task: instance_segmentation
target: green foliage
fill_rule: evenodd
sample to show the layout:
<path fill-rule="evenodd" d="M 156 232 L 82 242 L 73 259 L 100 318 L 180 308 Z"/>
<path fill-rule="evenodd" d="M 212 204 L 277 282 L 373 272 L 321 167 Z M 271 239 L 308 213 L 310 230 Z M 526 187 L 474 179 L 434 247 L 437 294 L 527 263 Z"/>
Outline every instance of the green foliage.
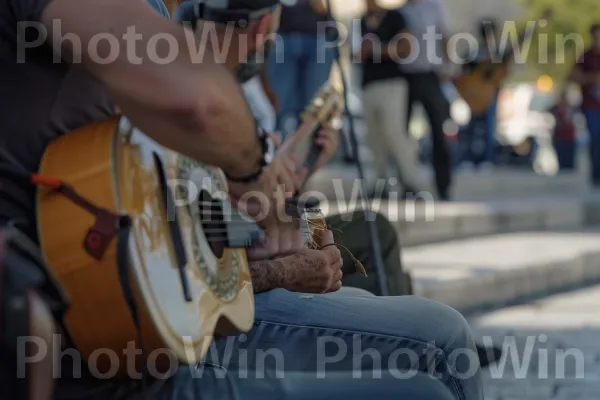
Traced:
<path fill-rule="evenodd" d="M 588 47 L 590 40 L 589 29 L 592 24 L 600 22 L 600 3 L 596 0 L 515 0 L 525 9 L 525 21 L 534 21 L 544 16 L 547 11 L 551 12 L 546 26 L 541 25 L 533 36 L 530 51 L 527 59 L 529 70 L 533 70 L 540 74 L 547 74 L 560 81 L 567 75 L 576 61 L 583 47 Z"/>

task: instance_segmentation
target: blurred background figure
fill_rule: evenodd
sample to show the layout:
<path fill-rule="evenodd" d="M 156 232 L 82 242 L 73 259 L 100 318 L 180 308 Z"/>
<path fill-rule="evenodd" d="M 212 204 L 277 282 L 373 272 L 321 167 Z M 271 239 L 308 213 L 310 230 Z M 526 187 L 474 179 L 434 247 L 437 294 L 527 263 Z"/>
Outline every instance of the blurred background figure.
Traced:
<path fill-rule="evenodd" d="M 472 115 L 471 119 L 468 125 L 459 132 L 459 150 L 456 159 L 456 165 L 467 165 L 475 167 L 488 167 L 494 164 L 496 143 L 495 137 L 496 125 L 496 117 L 498 98 L 498 93 L 496 93 L 494 100 L 486 112 L 479 115 Z M 485 18 L 480 21 L 478 25 L 479 45 L 476 49 L 477 53 L 471 56 L 472 62 L 466 68 L 474 68 L 482 62 L 489 59 L 493 56 L 492 52 L 498 53 L 499 45 L 499 34 L 500 32 L 497 21 L 491 18 Z"/>
<path fill-rule="evenodd" d="M 389 10 L 380 6 L 377 0 L 365 0 L 366 12 L 361 19 L 360 27 L 362 39 L 355 58 L 362 63 L 363 102 L 367 131 L 367 141 L 373 155 L 375 174 L 375 196 L 387 194 L 388 161 L 391 156 L 405 192 L 415 194 L 424 190 L 418 176 L 417 144 L 412 142 L 408 134 L 408 85 L 405 74 L 398 62 L 410 53 L 410 44 L 409 40 L 396 40 L 402 35 L 408 33 L 406 21 L 402 14 L 395 10 Z"/>
<path fill-rule="evenodd" d="M 556 104 L 552 107 L 551 112 L 555 120 L 555 125 L 553 135 L 553 143 L 560 171 L 572 171 L 576 169 L 576 155 L 577 151 L 576 130 L 574 119 L 576 111 L 571 105 L 568 98 L 566 89 L 561 92 Z"/>
<path fill-rule="evenodd" d="M 410 33 L 415 36 L 414 42 L 418 45 L 411 52 L 410 61 L 403 64 L 409 84 L 409 119 L 412 112 L 412 105 L 417 102 L 423 106 L 429 122 L 432 145 L 432 159 L 435 175 L 438 200 L 449 200 L 450 196 L 451 176 L 451 161 L 449 147 L 445 136 L 444 125 L 446 121 L 450 119 L 450 104 L 442 89 L 442 75 L 447 57 L 446 41 L 449 35 L 448 22 L 445 7 L 441 0 L 409 0 L 400 10 L 406 19 Z M 428 32 L 433 28 L 437 34 L 441 35 L 442 39 L 434 41 L 435 47 L 431 49 L 431 43 Z"/>
<path fill-rule="evenodd" d="M 321 87 L 329 78 L 335 56 L 333 45 L 337 40 L 336 36 L 337 32 L 332 15 L 329 11 L 327 0 L 298 0 L 294 6 L 288 7 L 283 7 L 276 50 L 271 52 L 267 64 L 267 78 L 277 100 L 277 129 L 282 132 L 284 137 L 289 133 L 294 131 L 299 122 L 300 115 L 311 101 Z"/>
<path fill-rule="evenodd" d="M 590 30 L 592 37 L 592 45 L 581 57 L 574 68 L 571 77 L 572 80 L 581 85 L 583 102 L 582 107 L 587 123 L 589 134 L 589 139 L 591 170 L 591 179 L 593 186 L 600 187 L 600 24 L 594 24 Z"/>

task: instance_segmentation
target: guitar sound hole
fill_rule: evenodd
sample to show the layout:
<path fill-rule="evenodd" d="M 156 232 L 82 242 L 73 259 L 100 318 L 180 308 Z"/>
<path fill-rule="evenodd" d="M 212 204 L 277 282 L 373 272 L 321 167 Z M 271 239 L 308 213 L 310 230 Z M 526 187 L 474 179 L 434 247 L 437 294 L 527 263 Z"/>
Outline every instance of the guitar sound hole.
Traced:
<path fill-rule="evenodd" d="M 212 198 L 209 193 L 205 191 L 201 191 L 198 198 L 199 213 L 204 234 L 214 255 L 218 258 L 222 257 L 224 250 L 228 245 L 227 234 L 227 228 L 223 213 L 222 203 L 218 200 Z"/>

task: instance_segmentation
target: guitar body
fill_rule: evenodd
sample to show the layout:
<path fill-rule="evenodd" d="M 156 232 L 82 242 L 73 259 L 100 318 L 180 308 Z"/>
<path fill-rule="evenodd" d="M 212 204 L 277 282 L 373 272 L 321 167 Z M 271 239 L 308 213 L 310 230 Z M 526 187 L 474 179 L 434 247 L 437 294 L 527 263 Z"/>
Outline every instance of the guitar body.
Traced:
<path fill-rule="evenodd" d="M 218 223 L 203 221 L 199 214 L 198 192 L 227 194 L 226 180 L 220 170 L 200 165 L 187 158 L 163 148 L 133 127 L 126 118 L 120 117 L 91 125 L 60 137 L 48 147 L 41 164 L 40 175 L 59 179 L 69 184 L 82 196 L 96 205 L 131 218 L 131 229 L 128 241 L 129 279 L 139 316 L 145 360 L 159 371 L 165 371 L 180 362 L 190 364 L 198 362 L 208 349 L 220 320 L 244 332 L 252 328 L 254 315 L 253 293 L 245 250 L 224 247 L 214 250 L 206 230 Z M 91 256 L 83 245 L 86 233 L 95 222 L 95 216 L 58 193 L 41 188 L 38 192 L 38 227 L 41 249 L 46 261 L 72 300 L 66 316 L 66 325 L 80 353 L 101 372 L 125 375 L 132 359 L 123 353 L 131 342 L 139 349 L 138 333 L 119 278 L 117 262 L 117 240 L 112 240 L 100 259 Z M 167 211 L 157 171 L 157 157 L 162 161 L 169 183 L 177 186 L 179 195 L 187 190 L 190 201 L 181 196 L 177 197 L 176 217 L 179 223 L 187 258 L 184 273 L 189 289 L 189 300 L 183 295 L 182 280 L 173 247 L 174 240 L 167 221 Z"/>
<path fill-rule="evenodd" d="M 457 90 L 460 95 L 470 108 L 473 115 L 478 116 L 485 113 L 489 109 L 493 102 L 497 92 L 501 88 L 501 84 L 508 74 L 508 66 L 505 64 L 499 65 L 493 65 L 489 59 L 476 66 L 473 70 L 454 79 L 453 82 Z"/>
<path fill-rule="evenodd" d="M 514 48 L 510 48 L 509 51 L 501 55 L 499 62 L 495 62 L 490 58 L 485 59 L 477 64 L 472 70 L 453 79 L 453 82 L 458 92 L 471 109 L 473 116 L 478 116 L 486 112 L 492 104 L 497 93 L 500 89 L 504 80 L 508 77 L 509 71 L 509 64 L 514 52 Z M 527 29 L 519 34 L 517 42 L 521 44 L 530 39 L 537 30 L 538 25 L 537 22 L 533 29 Z M 553 14 L 550 9 L 546 9 L 542 14 L 539 22 L 551 19 Z"/>

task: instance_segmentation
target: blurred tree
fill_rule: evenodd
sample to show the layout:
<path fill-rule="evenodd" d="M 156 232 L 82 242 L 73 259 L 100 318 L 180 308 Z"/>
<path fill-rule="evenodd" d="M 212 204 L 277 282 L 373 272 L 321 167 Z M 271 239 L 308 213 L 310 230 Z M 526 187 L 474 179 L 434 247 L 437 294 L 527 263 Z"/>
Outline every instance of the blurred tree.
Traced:
<path fill-rule="evenodd" d="M 561 82 L 569 72 L 583 49 L 588 46 L 591 39 L 589 29 L 593 23 L 600 23 L 600 6 L 598 0 L 515 0 L 524 8 L 526 21 L 534 21 L 547 16 L 547 24 L 540 24 L 531 41 L 531 46 L 527 59 L 529 66 L 536 70 L 537 74 L 547 74 Z M 527 22 L 519 24 L 522 28 Z"/>

